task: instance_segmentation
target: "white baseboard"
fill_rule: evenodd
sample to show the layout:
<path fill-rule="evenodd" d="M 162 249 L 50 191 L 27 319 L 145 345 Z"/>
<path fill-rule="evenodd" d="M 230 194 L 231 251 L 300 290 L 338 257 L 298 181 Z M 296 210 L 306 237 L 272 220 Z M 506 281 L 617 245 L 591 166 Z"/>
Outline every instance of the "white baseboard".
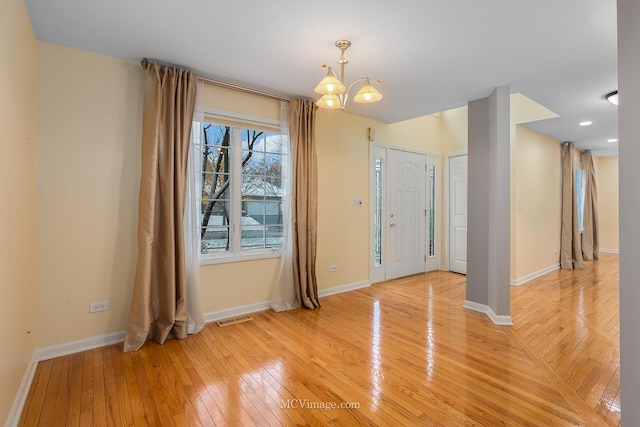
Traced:
<path fill-rule="evenodd" d="M 371 282 L 367 280 L 339 286 L 326 289 L 322 289 L 318 291 L 319 297 L 324 297 L 336 294 L 364 288 L 371 286 Z"/>
<path fill-rule="evenodd" d="M 599 248 L 599 252 L 608 253 L 619 254 L 619 249 L 600 248 Z"/>
<path fill-rule="evenodd" d="M 256 303 L 207 313 L 204 316 L 205 322 L 208 323 L 223 319 L 239 316 L 265 310 L 270 309 L 270 301 L 264 301 Z M 321 289 L 317 292 L 319 297 L 324 297 L 336 294 L 371 286 L 370 281 L 362 281 L 325 289 Z"/>
<path fill-rule="evenodd" d="M 560 264 L 555 264 L 548 267 L 542 269 L 530 274 L 517 279 L 511 279 L 510 284 L 513 286 L 518 286 L 539 277 L 556 270 L 560 269 Z"/>
<path fill-rule="evenodd" d="M 494 324 L 501 326 L 512 326 L 513 322 L 511 316 L 499 315 L 495 314 L 493 310 L 489 306 L 465 300 L 463 307 L 467 309 L 483 313 L 487 315 L 491 319 Z"/>
<path fill-rule="evenodd" d="M 89 338 L 38 349 L 35 352 L 36 361 L 41 361 L 89 350 L 98 348 L 124 341 L 125 331 L 119 331 L 117 332 L 111 333 Z"/>
<path fill-rule="evenodd" d="M 32 382 L 35 374 L 38 361 L 36 360 L 35 351 L 28 365 L 10 411 L 6 420 L 5 427 L 15 427 L 18 423 Z"/>
<path fill-rule="evenodd" d="M 221 310 L 205 313 L 204 316 L 205 323 L 209 323 L 220 320 L 252 313 L 269 309 L 270 307 L 269 301 L 265 301 L 257 303 L 239 306 Z"/>
<path fill-rule="evenodd" d="M 38 362 L 50 359 L 119 343 L 124 341 L 125 331 L 111 333 L 85 339 L 73 341 L 52 346 L 36 349 L 28 366 L 4 427 L 13 427 L 17 425 L 32 382 Z M 204 314 L 204 321 L 208 323 L 223 319 L 270 309 L 269 301 L 255 303 L 211 312 Z M 370 281 L 361 281 L 318 291 L 319 297 L 323 297 L 371 286 Z"/>

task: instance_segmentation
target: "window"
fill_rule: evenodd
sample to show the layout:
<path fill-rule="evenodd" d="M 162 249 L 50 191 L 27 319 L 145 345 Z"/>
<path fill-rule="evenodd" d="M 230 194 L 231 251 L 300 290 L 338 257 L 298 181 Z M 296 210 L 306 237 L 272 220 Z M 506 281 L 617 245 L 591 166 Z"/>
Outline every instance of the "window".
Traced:
<path fill-rule="evenodd" d="M 283 172 L 288 161 L 287 156 L 286 137 L 280 134 L 276 126 L 239 126 L 224 120 L 206 120 L 202 125 L 201 135 L 194 145 L 194 149 L 201 159 L 199 163 L 200 196 L 198 202 L 201 258 L 222 259 L 268 256 L 278 255 L 283 243 L 284 210 Z"/>
<path fill-rule="evenodd" d="M 578 223 L 579 231 L 582 233 L 584 230 L 584 224 L 583 220 L 584 212 L 585 188 L 585 184 L 584 173 L 583 169 L 576 168 L 574 174 L 575 172 L 575 182 L 576 200 Z"/>

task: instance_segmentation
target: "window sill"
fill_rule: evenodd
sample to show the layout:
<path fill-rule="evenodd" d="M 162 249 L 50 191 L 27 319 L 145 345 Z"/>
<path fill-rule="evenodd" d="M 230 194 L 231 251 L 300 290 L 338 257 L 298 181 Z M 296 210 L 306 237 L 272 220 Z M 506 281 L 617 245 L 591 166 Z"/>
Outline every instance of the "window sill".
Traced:
<path fill-rule="evenodd" d="M 226 263 L 239 262 L 275 258 L 280 258 L 282 252 L 280 249 L 274 250 L 267 249 L 267 250 L 252 251 L 240 254 L 227 254 L 205 255 L 201 255 L 199 260 L 200 266 L 207 265 L 224 264 Z"/>

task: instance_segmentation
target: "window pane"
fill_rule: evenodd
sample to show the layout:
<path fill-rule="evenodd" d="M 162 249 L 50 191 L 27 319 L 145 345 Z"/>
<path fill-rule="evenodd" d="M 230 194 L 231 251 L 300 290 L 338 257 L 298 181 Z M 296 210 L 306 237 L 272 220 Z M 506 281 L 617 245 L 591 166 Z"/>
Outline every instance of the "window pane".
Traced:
<path fill-rule="evenodd" d="M 266 247 L 281 247 L 283 243 L 283 225 L 268 225 L 266 228 L 265 239 L 266 237 Z"/>
<path fill-rule="evenodd" d="M 253 151 L 243 150 L 242 153 L 242 171 L 244 175 L 264 176 L 266 172 L 266 166 L 265 153 L 262 153 Z"/>
<path fill-rule="evenodd" d="M 277 200 L 278 201 L 267 201 L 265 204 L 265 224 L 270 225 L 283 225 L 283 212 L 282 205 L 281 201 Z"/>
<path fill-rule="evenodd" d="M 201 222 L 200 226 L 201 252 L 204 254 L 229 250 L 231 245 L 230 234 L 230 178 L 232 170 L 230 153 L 231 131 L 229 126 L 205 123 L 202 128 L 202 135 L 200 151 L 201 155 L 201 175 L 200 214 Z"/>
<path fill-rule="evenodd" d="M 242 187 L 241 191 L 242 203 L 242 249 L 263 248 L 278 246 L 282 246 L 282 164 L 283 160 L 281 136 L 265 132 L 243 130 L 242 155 Z M 280 226 L 275 229 L 271 226 Z"/>
<path fill-rule="evenodd" d="M 266 247 L 265 242 L 265 226 L 261 224 L 257 221 L 250 217 L 243 217 L 242 220 L 241 234 L 242 242 L 242 249 L 261 248 Z"/>
<path fill-rule="evenodd" d="M 255 221 L 260 224 L 264 224 L 264 211 L 265 205 L 264 201 L 260 200 L 243 200 L 243 213 L 245 217 L 251 217 Z M 244 225 L 244 218 L 243 223 Z"/>
<path fill-rule="evenodd" d="M 230 249 L 229 229 L 229 225 L 219 225 L 221 226 L 204 227 L 202 228 L 201 249 L 201 253 L 206 254 L 226 251 Z"/>
<path fill-rule="evenodd" d="M 382 159 L 376 157 L 374 165 L 374 186 L 375 184 L 374 193 L 374 266 L 382 266 L 382 261 L 381 257 L 382 255 L 382 193 L 383 189 Z"/>
<path fill-rule="evenodd" d="M 201 252 L 203 254 L 222 251 L 229 250 L 231 245 L 229 229 L 230 221 L 229 209 L 230 205 L 229 200 L 205 200 L 201 203 L 202 213 L 201 217 L 202 219 L 200 230 L 201 230 Z"/>
<path fill-rule="evenodd" d="M 429 256 L 435 256 L 435 195 L 436 183 L 435 178 L 435 166 L 430 165 L 428 170 L 429 176 L 429 207 L 430 205 L 429 214 Z"/>

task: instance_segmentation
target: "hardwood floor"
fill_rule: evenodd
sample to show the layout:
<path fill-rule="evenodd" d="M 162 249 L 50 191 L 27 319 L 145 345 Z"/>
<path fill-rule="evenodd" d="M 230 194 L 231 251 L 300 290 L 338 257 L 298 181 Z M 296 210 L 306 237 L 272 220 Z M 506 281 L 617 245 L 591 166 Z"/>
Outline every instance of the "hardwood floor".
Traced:
<path fill-rule="evenodd" d="M 618 425 L 620 421 L 619 372 L 618 255 L 602 254 L 600 261 L 587 263 L 584 270 L 556 271 L 511 290 L 511 309 L 515 327 L 496 327 L 485 315 L 463 309 L 465 276 L 438 271 L 378 284 L 371 287 L 323 298 L 321 310 L 298 310 L 282 313 L 267 311 L 253 314 L 254 320 L 222 328 L 212 323 L 199 334 L 182 341 L 172 340 L 161 346 L 149 341 L 139 352 L 121 353 L 121 344 L 40 362 L 19 423 L 28 426 L 150 425 L 155 426 L 210 425 L 446 425 L 525 425 L 548 426 L 577 425 Z"/>

